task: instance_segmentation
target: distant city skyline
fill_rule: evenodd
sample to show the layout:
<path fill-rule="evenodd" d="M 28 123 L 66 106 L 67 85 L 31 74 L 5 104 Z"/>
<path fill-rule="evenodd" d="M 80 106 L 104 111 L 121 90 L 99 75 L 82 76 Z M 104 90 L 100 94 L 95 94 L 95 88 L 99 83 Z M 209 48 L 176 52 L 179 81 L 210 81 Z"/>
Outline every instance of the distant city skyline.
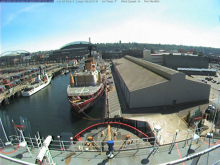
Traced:
<path fill-rule="evenodd" d="M 135 42 L 140 43 L 187 45 L 188 46 L 202 46 L 207 47 L 220 48 L 220 1 L 216 0 L 205 1 L 193 0 L 195 1 L 185 0 L 176 0 L 175 2 L 171 0 L 158 0 L 158 2 L 132 1 L 137 3 L 131 3 L 115 0 L 111 3 L 106 1 L 93 1 L 94 3 L 69 2 L 57 1 L 53 3 L 1 3 L 1 43 L 0 54 L 6 51 L 21 50 L 26 50 L 32 52 L 58 49 L 68 43 L 76 41 L 89 41 L 89 36 L 92 43 L 115 43 L 121 41 L 123 43 Z"/>

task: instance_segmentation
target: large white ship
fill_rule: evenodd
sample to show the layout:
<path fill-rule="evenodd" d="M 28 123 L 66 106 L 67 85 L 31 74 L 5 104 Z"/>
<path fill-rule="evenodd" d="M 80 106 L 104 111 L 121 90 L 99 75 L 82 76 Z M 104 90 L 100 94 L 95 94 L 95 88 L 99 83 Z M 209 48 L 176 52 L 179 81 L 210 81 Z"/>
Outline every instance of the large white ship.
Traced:
<path fill-rule="evenodd" d="M 39 91 L 45 87 L 50 84 L 52 77 L 53 76 L 48 76 L 46 72 L 42 75 L 38 75 L 38 76 L 35 81 L 35 82 L 30 85 L 21 92 L 22 96 L 27 97 L 32 95 Z"/>

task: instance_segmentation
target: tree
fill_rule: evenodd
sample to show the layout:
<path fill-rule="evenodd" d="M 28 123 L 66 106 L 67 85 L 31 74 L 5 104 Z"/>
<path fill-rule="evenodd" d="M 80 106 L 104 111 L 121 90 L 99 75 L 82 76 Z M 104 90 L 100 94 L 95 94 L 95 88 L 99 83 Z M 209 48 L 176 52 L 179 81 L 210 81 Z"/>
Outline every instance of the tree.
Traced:
<path fill-rule="evenodd" d="M 204 56 L 204 53 L 203 52 L 199 52 L 198 55 L 199 56 Z"/>
<path fill-rule="evenodd" d="M 197 51 L 194 50 L 193 53 L 193 55 L 197 55 Z"/>
<path fill-rule="evenodd" d="M 189 128 L 193 120 L 193 117 L 190 116 L 189 119 L 188 126 Z"/>
<path fill-rule="evenodd" d="M 153 50 L 151 47 L 151 54 L 155 54 L 154 48 Z"/>
<path fill-rule="evenodd" d="M 210 114 L 207 114 L 207 119 L 209 122 L 210 116 Z"/>
<path fill-rule="evenodd" d="M 214 116 L 213 115 L 213 111 L 211 111 L 209 117 L 209 121 L 213 121 Z"/>
<path fill-rule="evenodd" d="M 200 105 L 199 107 L 196 111 L 195 109 L 195 116 L 193 117 L 197 118 L 202 116 L 202 113 L 200 109 Z"/>
<path fill-rule="evenodd" d="M 198 125 L 198 128 L 201 128 L 202 126 L 202 120 L 201 120 Z"/>
<path fill-rule="evenodd" d="M 191 113 L 189 110 L 187 117 L 186 116 L 186 121 L 188 124 L 190 119 Z"/>
<path fill-rule="evenodd" d="M 219 115 L 219 110 L 217 110 L 215 119 L 214 122 L 216 126 L 218 123 L 219 117 L 220 113 Z"/>

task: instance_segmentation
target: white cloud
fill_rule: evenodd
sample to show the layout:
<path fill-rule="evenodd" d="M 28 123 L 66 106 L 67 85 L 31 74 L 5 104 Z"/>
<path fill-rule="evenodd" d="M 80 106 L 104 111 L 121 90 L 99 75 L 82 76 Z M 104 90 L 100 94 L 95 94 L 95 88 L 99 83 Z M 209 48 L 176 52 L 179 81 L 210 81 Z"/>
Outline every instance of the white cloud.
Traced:
<path fill-rule="evenodd" d="M 43 5 L 45 4 L 34 4 L 34 5 L 26 7 L 14 13 L 12 13 L 6 17 L 5 22 L 2 23 L 4 24 L 0 27 L 2 28 L 7 25 L 9 24 L 17 17 L 22 13 L 28 12 L 32 12 L 34 9 Z"/>

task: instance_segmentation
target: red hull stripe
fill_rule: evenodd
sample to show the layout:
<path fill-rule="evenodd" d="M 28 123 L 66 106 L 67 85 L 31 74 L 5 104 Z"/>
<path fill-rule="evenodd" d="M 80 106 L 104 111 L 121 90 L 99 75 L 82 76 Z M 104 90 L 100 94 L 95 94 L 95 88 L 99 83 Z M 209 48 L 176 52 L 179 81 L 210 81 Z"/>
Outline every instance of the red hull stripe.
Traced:
<path fill-rule="evenodd" d="M 123 125 L 133 129 L 137 131 L 143 135 L 147 138 L 148 138 L 148 135 L 147 135 L 141 131 L 134 127 L 124 123 L 116 122 L 105 122 L 101 123 L 98 123 L 88 127 L 83 130 L 73 137 L 73 139 L 74 139 L 79 136 L 81 135 L 79 134 L 81 134 L 85 131 L 93 127 L 100 125 L 116 124 Z"/>
<path fill-rule="evenodd" d="M 105 88 L 104 87 L 103 85 L 101 88 L 101 90 L 96 97 L 96 98 L 93 97 L 85 102 L 82 103 L 78 105 L 71 102 L 73 101 L 69 100 L 69 101 L 72 106 L 78 113 L 82 111 L 83 111 L 89 107 L 91 106 L 87 104 L 91 104 L 92 106 L 93 102 L 95 102 L 103 93 Z"/>

